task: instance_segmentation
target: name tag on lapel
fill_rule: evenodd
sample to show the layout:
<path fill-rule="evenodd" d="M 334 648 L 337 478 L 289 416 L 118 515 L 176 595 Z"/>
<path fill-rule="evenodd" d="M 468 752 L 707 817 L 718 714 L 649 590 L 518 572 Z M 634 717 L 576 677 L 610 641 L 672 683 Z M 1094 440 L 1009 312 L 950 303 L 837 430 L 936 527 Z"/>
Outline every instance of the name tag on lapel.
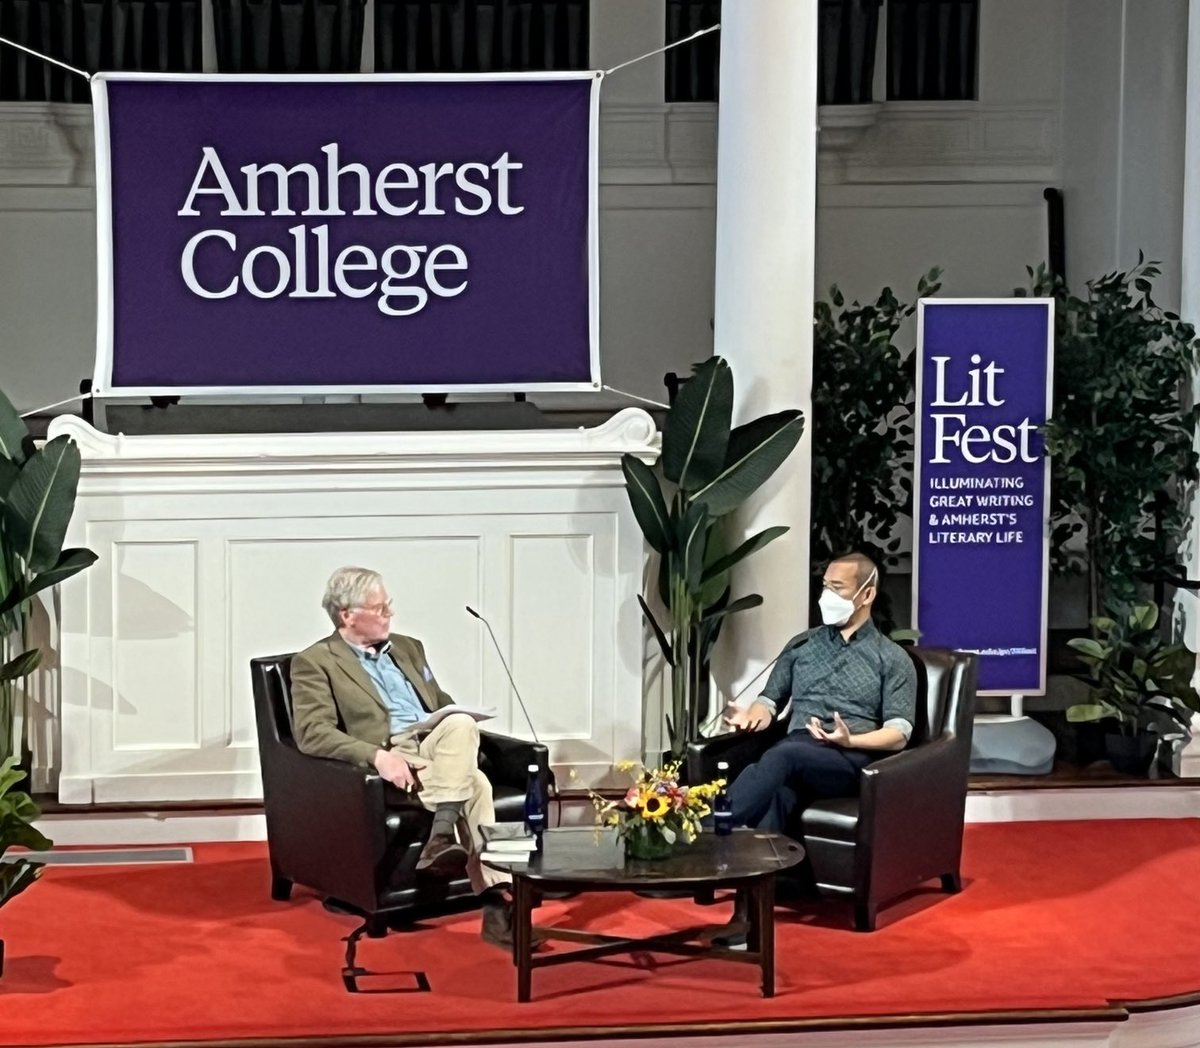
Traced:
<path fill-rule="evenodd" d="M 427 683 L 433 681 L 433 675 L 430 666 L 426 665 L 421 669 L 423 680 Z"/>

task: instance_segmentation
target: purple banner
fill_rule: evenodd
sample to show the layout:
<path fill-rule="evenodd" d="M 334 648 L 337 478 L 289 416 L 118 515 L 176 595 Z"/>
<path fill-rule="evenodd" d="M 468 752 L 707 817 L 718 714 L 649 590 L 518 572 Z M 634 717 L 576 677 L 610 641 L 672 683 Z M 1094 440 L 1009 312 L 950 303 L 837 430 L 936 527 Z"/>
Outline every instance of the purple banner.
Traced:
<path fill-rule="evenodd" d="M 96 387 L 103 392 L 454 390 L 468 388 L 594 388 L 599 381 L 596 286 L 595 137 L 597 78 L 591 74 L 549 74 L 492 78 L 168 78 L 104 75 L 95 81 L 101 285 Z"/>
<path fill-rule="evenodd" d="M 1053 303 L 1045 300 L 926 300 L 919 304 L 916 473 L 914 505 L 913 623 L 921 632 L 921 643 L 979 653 L 979 691 L 1009 694 L 1043 693 L 1045 686 L 1046 613 L 1048 578 L 1048 463 L 1044 456 L 1041 429 L 1048 415 L 1052 370 Z"/>

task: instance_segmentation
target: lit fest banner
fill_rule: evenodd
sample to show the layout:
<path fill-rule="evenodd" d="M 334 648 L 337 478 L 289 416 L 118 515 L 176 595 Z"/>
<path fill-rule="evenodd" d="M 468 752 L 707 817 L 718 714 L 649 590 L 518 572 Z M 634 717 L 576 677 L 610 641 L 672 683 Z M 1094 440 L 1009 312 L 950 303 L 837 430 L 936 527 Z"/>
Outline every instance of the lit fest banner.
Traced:
<path fill-rule="evenodd" d="M 99 315 L 94 391 L 99 395 L 568 389 L 598 389 L 597 121 L 600 73 L 587 72 L 482 76 L 193 76 L 102 74 L 92 79 L 97 142 Z"/>
<path fill-rule="evenodd" d="M 979 689 L 985 693 L 1012 695 L 1039 694 L 1045 692 L 1049 537 L 1049 461 L 1045 456 L 1042 430 L 1051 410 L 1053 349 L 1053 301 L 1042 299 L 965 300 L 929 299 L 918 304 L 917 427 L 914 487 L 913 625 L 921 632 L 920 644 L 970 651 L 979 655 Z"/>

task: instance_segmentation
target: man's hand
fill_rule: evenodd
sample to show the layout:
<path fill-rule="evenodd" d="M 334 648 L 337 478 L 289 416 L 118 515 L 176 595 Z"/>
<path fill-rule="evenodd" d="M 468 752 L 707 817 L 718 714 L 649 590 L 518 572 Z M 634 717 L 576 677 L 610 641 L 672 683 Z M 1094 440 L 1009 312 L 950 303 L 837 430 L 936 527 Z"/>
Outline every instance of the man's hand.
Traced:
<path fill-rule="evenodd" d="M 748 707 L 742 707 L 733 702 L 727 704 L 726 712 L 723 717 L 724 722 L 736 730 L 760 731 L 769 726 L 773 719 L 773 715 L 769 708 L 761 702 L 756 701 Z"/>
<path fill-rule="evenodd" d="M 374 760 L 374 766 L 383 779 L 401 789 L 408 791 L 418 786 L 417 778 L 415 773 L 417 769 L 397 753 L 387 750 L 381 749 L 376 752 Z"/>
<path fill-rule="evenodd" d="M 832 732 L 825 731 L 816 717 L 811 718 L 807 725 L 808 732 L 814 737 L 840 747 L 847 748 L 851 747 L 851 734 L 849 729 L 836 710 L 833 714 L 834 728 Z"/>

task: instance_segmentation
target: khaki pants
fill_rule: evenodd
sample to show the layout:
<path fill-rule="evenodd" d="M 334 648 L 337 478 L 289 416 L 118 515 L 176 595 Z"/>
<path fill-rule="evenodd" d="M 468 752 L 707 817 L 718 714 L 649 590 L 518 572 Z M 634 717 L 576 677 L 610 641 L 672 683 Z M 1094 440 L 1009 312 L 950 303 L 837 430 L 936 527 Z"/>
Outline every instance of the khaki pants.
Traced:
<path fill-rule="evenodd" d="M 470 840 L 463 842 L 468 850 L 468 873 L 473 888 L 477 893 L 495 885 L 510 883 L 511 875 L 482 865 L 477 857 L 483 845 L 478 826 L 496 822 L 491 784 L 478 766 L 479 730 L 474 718 L 466 714 L 450 714 L 429 732 L 420 737 L 409 730 L 392 737 L 392 749 L 416 767 L 421 787 L 415 796 L 427 810 L 434 811 L 441 803 L 462 802 L 464 816 L 469 828 Z"/>

